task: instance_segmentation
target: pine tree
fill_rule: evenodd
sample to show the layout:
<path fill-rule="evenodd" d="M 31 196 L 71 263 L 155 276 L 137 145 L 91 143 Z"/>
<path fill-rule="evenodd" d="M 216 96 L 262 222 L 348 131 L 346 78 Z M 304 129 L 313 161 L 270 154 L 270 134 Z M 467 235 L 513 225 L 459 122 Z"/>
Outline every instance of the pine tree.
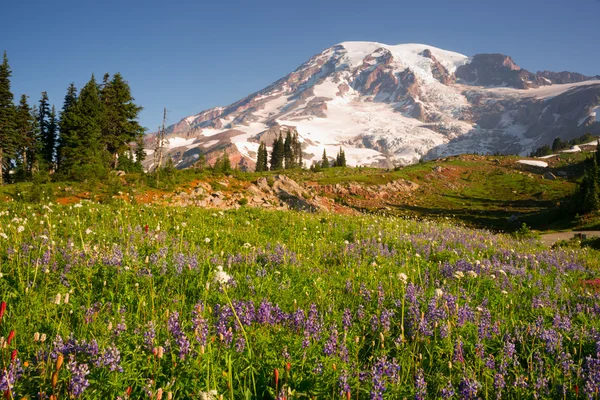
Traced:
<path fill-rule="evenodd" d="M 98 85 L 93 74 L 91 79 L 81 90 L 74 112 L 74 122 L 73 131 L 77 134 L 71 140 L 72 145 L 69 155 L 64 161 L 68 167 L 67 174 L 76 179 L 84 179 L 96 177 L 100 177 L 106 175 L 107 154 L 102 144 L 102 125 L 104 114 L 104 108 L 99 95 Z"/>
<path fill-rule="evenodd" d="M 50 170 L 55 171 L 56 169 L 56 150 L 58 139 L 58 120 L 55 107 L 56 106 L 52 105 L 48 120 L 47 135 L 46 139 L 44 142 L 45 146 L 48 156 L 47 162 L 49 162 Z"/>
<path fill-rule="evenodd" d="M 65 97 L 58 127 L 60 132 L 57 149 L 57 167 L 59 172 L 63 173 L 70 169 L 70 166 L 76 157 L 76 150 L 79 139 L 76 128 L 77 122 L 77 90 L 73 82 L 71 83 L 67 90 Z"/>
<path fill-rule="evenodd" d="M 146 153 L 144 147 L 144 143 L 143 136 L 139 136 L 136 141 L 135 156 L 135 168 L 137 172 L 143 172 L 143 161 L 144 161 L 146 157 Z"/>
<path fill-rule="evenodd" d="M 329 168 L 330 166 L 329 160 L 326 154 L 326 150 L 324 149 L 321 163 L 321 167 L 324 168 Z"/>
<path fill-rule="evenodd" d="M 222 172 L 227 173 L 231 171 L 231 162 L 226 150 L 223 150 L 222 161 Z"/>
<path fill-rule="evenodd" d="M 270 168 L 272 171 L 279 170 L 283 169 L 284 155 L 284 141 L 281 134 L 276 138 L 273 144 L 272 152 L 271 153 Z"/>
<path fill-rule="evenodd" d="M 19 140 L 16 144 L 17 149 L 15 163 L 17 167 L 20 178 L 24 180 L 30 177 L 31 171 L 31 163 L 36 156 L 35 153 L 36 144 L 35 135 L 35 129 L 34 119 L 31 108 L 27 102 L 27 96 L 22 94 L 15 116 L 15 124 L 16 136 Z"/>
<path fill-rule="evenodd" d="M 284 157 L 285 169 L 291 169 L 295 167 L 295 163 L 293 151 L 293 147 L 292 136 L 291 131 L 288 130 L 288 131 L 285 138 L 284 145 Z"/>
<path fill-rule="evenodd" d="M 257 160 L 255 171 L 256 172 L 260 172 L 267 171 L 268 169 L 267 161 L 268 155 L 266 145 L 261 141 L 258 149 Z"/>
<path fill-rule="evenodd" d="M 294 156 L 296 166 L 301 168 L 303 167 L 302 148 L 301 144 L 299 140 L 298 133 L 294 132 L 293 140 L 293 144 Z"/>
<path fill-rule="evenodd" d="M 110 155 L 111 159 L 110 163 L 112 168 L 118 168 L 118 159 L 127 153 L 131 153 L 131 143 L 138 141 L 143 137 L 144 129 L 137 120 L 142 107 L 136 105 L 132 96 L 129 84 L 125 81 L 120 73 L 116 73 L 110 81 L 109 75 L 105 74 L 100 95 L 104 108 L 104 115 L 102 121 L 102 140 L 104 147 Z"/>
<path fill-rule="evenodd" d="M 38 147 L 40 151 L 40 160 L 46 169 L 53 169 L 54 161 L 54 155 L 56 143 L 56 127 L 52 132 L 50 118 L 50 107 L 47 92 L 44 91 L 39 102 L 38 116 L 39 136 L 39 142 Z M 54 125 L 56 122 L 54 119 Z"/>
<path fill-rule="evenodd" d="M 346 167 L 346 162 L 345 153 L 341 147 L 336 157 L 335 166 L 338 167 Z"/>
<path fill-rule="evenodd" d="M 10 88 L 10 81 L 11 71 L 8 62 L 8 58 L 5 50 L 2 64 L 0 64 L 0 185 L 4 184 L 4 169 L 9 167 L 8 161 L 14 152 L 15 146 L 15 140 L 14 117 L 15 110 L 13 102 L 14 98 Z"/>
<path fill-rule="evenodd" d="M 599 178 L 600 174 L 597 162 L 594 156 L 586 161 L 587 166 L 586 167 L 580 188 L 580 192 L 581 206 L 583 213 L 587 213 L 596 211 L 600 209 L 600 187 Z"/>

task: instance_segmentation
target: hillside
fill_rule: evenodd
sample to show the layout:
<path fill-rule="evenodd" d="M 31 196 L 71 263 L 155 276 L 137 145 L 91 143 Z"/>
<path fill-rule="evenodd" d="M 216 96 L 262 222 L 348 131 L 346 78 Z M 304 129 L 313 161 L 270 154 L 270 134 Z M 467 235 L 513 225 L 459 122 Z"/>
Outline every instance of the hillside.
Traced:
<path fill-rule="evenodd" d="M 585 151 L 560 153 L 552 157 L 545 157 L 546 168 L 524 164 L 525 159 L 514 156 L 495 156 L 463 155 L 417 164 L 394 170 L 370 168 L 331 168 L 316 172 L 305 170 L 257 173 L 246 173 L 235 171 L 228 175 L 195 170 L 163 172 L 157 187 L 153 174 L 145 177 L 135 174 L 112 178 L 104 183 L 76 184 L 19 184 L 0 188 L 0 196 L 7 200 L 46 200 L 66 204 L 88 199 L 103 202 L 125 201 L 141 204 L 157 204 L 222 209 L 253 207 L 268 209 L 297 209 L 311 211 L 326 211 L 353 215 L 361 213 L 382 213 L 399 216 L 438 217 L 462 221 L 473 226 L 504 230 L 514 230 L 524 223 L 541 230 L 595 226 L 595 220 L 574 220 L 564 214 L 570 198 L 575 192 L 582 173 L 581 163 L 596 146 L 581 146 Z M 553 173 L 556 179 L 545 179 L 544 174 Z"/>

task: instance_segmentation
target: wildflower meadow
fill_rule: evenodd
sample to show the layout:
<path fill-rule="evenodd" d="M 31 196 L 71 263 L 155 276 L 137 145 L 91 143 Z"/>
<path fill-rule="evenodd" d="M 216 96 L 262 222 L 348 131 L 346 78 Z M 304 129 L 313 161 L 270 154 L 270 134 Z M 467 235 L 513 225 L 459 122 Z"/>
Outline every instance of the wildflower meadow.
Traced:
<path fill-rule="evenodd" d="M 0 390 L 7 399 L 413 399 L 541 398 L 597 399 L 600 385 L 600 295 L 593 284 L 598 276 L 598 253 L 591 249 L 546 249 L 534 238 L 522 238 L 471 229 L 445 221 L 415 220 L 373 215 L 355 216 L 266 211 L 246 208 L 221 212 L 202 209 L 121 204 L 103 205 L 87 202 L 71 205 L 11 203 L 0 208 Z"/>

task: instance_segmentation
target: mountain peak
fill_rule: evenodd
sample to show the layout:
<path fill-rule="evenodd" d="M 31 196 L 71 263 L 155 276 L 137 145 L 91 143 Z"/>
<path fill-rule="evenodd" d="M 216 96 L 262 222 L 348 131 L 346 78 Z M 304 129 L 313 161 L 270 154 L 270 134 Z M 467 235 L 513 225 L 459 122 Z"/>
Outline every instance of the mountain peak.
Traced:
<path fill-rule="evenodd" d="M 302 143 L 304 160 L 308 165 L 320 159 L 324 149 L 331 156 L 343 147 L 349 165 L 389 166 L 413 163 L 424 157 L 433 157 L 466 152 L 528 152 L 533 148 L 551 142 L 557 135 L 566 140 L 586 132 L 600 132 L 595 110 L 600 102 L 600 83 L 578 73 L 530 72 L 521 68 L 508 56 L 500 54 L 478 54 L 471 57 L 425 44 L 412 43 L 392 45 L 375 42 L 350 41 L 340 43 L 319 53 L 291 73 L 263 89 L 228 106 L 210 109 L 184 119 L 166 130 L 170 138 L 169 153 L 179 167 L 190 166 L 203 152 L 210 163 L 212 155 L 221 156 L 225 149 L 235 163 L 252 170 L 260 141 L 270 144 L 271 138 L 289 131 L 297 132 Z M 151 136 L 148 141 L 149 148 L 154 147 Z"/>

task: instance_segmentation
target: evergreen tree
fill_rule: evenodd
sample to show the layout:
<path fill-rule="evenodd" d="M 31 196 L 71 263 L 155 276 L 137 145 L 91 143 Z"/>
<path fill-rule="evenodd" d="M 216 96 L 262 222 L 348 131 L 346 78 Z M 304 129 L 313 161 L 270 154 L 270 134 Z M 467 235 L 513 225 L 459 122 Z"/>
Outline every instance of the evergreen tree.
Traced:
<path fill-rule="evenodd" d="M 556 137 L 553 142 L 552 147 L 552 151 L 555 152 L 563 149 L 567 147 L 567 144 L 560 139 L 560 137 Z"/>
<path fill-rule="evenodd" d="M 38 116 L 39 136 L 39 142 L 38 147 L 40 151 L 40 160 L 47 169 L 53 169 L 54 161 L 54 154 L 56 143 L 56 129 L 51 130 L 50 113 L 50 107 L 47 92 L 44 91 L 39 102 Z"/>
<path fill-rule="evenodd" d="M 144 145 L 143 136 L 141 135 L 137 138 L 136 142 L 135 155 L 135 167 L 136 171 L 141 172 L 143 172 L 143 161 L 144 161 L 146 157 L 146 153 L 144 149 Z"/>
<path fill-rule="evenodd" d="M 67 90 L 65 97 L 58 127 L 60 132 L 57 150 L 57 164 L 59 172 L 64 173 L 70 169 L 77 156 L 76 151 L 79 138 L 77 131 L 77 121 L 78 117 L 77 112 L 77 89 L 72 82 Z"/>
<path fill-rule="evenodd" d="M 227 173 L 231 171 L 231 162 L 226 150 L 223 150 L 222 161 L 222 172 Z"/>
<path fill-rule="evenodd" d="M 284 145 L 284 157 L 285 169 L 291 169 L 295 167 L 295 163 L 293 151 L 293 141 L 291 131 L 288 130 L 288 131 L 285 138 Z"/>
<path fill-rule="evenodd" d="M 272 152 L 271 153 L 270 167 L 271 171 L 283 169 L 284 155 L 284 141 L 281 134 L 276 138 L 273 144 Z"/>
<path fill-rule="evenodd" d="M 45 152 L 47 152 L 48 159 L 46 160 L 49 164 L 50 170 L 55 171 L 56 169 L 56 150 L 58 139 L 58 120 L 55 107 L 56 106 L 52 105 L 48 120 L 47 135 L 46 139 L 44 142 L 45 147 Z"/>
<path fill-rule="evenodd" d="M 340 167 L 346 167 L 346 162 L 345 153 L 341 147 L 336 157 L 335 166 Z"/>
<path fill-rule="evenodd" d="M 18 174 L 22 180 L 29 178 L 31 174 L 31 165 L 36 156 L 35 152 L 36 144 L 34 119 L 31 108 L 27 102 L 27 96 L 22 94 L 15 116 L 15 122 L 16 136 L 19 140 L 16 144 L 17 150 L 15 156 L 15 165 L 17 166 Z"/>
<path fill-rule="evenodd" d="M 4 184 L 5 178 L 4 170 L 8 171 L 9 164 L 8 160 L 12 157 L 15 147 L 15 140 L 14 117 L 15 110 L 13 102 L 14 98 L 10 88 L 10 81 L 11 71 L 8 62 L 8 58 L 5 50 L 2 64 L 0 64 L 0 185 Z"/>
<path fill-rule="evenodd" d="M 100 177 L 106 175 L 107 155 L 102 142 L 102 125 L 104 114 L 103 106 L 99 94 L 98 86 L 93 75 L 90 80 L 82 89 L 74 109 L 74 121 L 73 132 L 76 134 L 71 139 L 71 145 L 68 156 L 64 160 L 67 175 L 77 179 L 85 179 L 95 177 Z"/>
<path fill-rule="evenodd" d="M 593 212 L 600 209 L 600 188 L 598 180 L 600 175 L 595 156 L 589 160 L 591 165 L 585 171 L 580 190 L 582 198 L 582 211 L 585 213 Z"/>
<path fill-rule="evenodd" d="M 268 155 L 266 145 L 261 141 L 258 149 L 257 160 L 255 171 L 256 172 L 260 172 L 267 171 L 268 169 L 267 161 Z"/>
<path fill-rule="evenodd" d="M 142 107 L 136 105 L 132 96 L 129 84 L 125 81 L 120 73 L 116 73 L 110 81 L 109 75 L 105 74 L 100 95 L 104 108 L 104 115 L 102 121 L 102 142 L 104 147 L 110 155 L 110 163 L 112 168 L 118 168 L 118 162 L 119 158 L 131 153 L 131 144 L 138 141 L 143 137 L 144 129 L 137 120 Z"/>
<path fill-rule="evenodd" d="M 294 156 L 296 166 L 301 167 L 301 169 L 303 165 L 302 152 L 302 147 L 298 137 L 298 133 L 294 132 L 293 140 Z"/>
<path fill-rule="evenodd" d="M 324 168 L 329 168 L 330 166 L 329 160 L 326 154 L 326 150 L 324 149 L 321 163 L 321 167 Z"/>

